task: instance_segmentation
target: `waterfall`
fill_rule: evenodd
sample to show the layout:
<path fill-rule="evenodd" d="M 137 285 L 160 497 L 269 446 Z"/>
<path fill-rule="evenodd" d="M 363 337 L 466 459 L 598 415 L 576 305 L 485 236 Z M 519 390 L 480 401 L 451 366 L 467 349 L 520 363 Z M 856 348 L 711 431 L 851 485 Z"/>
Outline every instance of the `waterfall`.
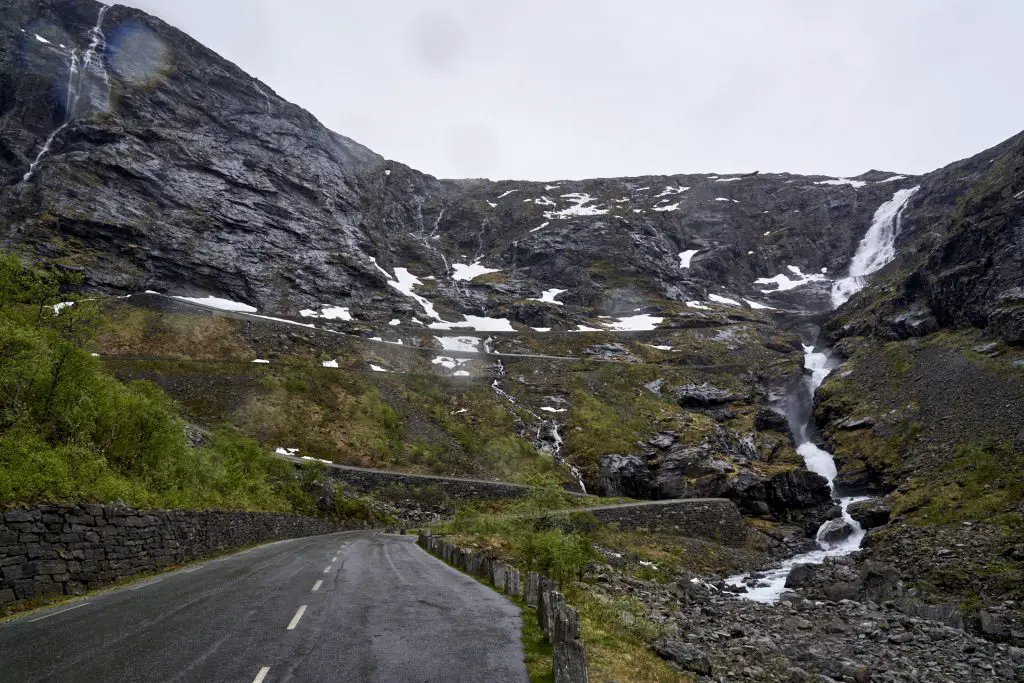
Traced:
<path fill-rule="evenodd" d="M 833 309 L 837 308 L 866 286 L 868 276 L 876 272 L 895 259 L 895 240 L 900 231 L 902 215 L 910 198 L 921 188 L 917 186 L 897 191 L 891 200 L 881 205 L 874 215 L 872 224 L 859 244 L 850 264 L 848 276 L 833 283 L 831 295 Z"/>
<path fill-rule="evenodd" d="M 748 591 L 738 597 L 765 603 L 775 603 L 784 591 L 786 580 L 792 567 L 798 564 L 821 564 L 827 557 L 846 555 L 858 550 L 865 534 L 864 528 L 848 514 L 848 505 L 866 497 L 837 497 L 835 487 L 837 468 L 832 454 L 814 444 L 811 432 L 814 394 L 834 368 L 828 350 L 817 351 L 813 345 L 804 345 L 804 368 L 806 373 L 795 395 L 790 397 L 789 416 L 790 428 L 797 452 L 803 459 L 807 469 L 824 477 L 840 507 L 842 520 L 850 527 L 852 533 L 837 542 L 828 542 L 823 535 L 832 522 L 828 520 L 819 528 L 815 539 L 819 547 L 815 550 L 792 557 L 779 566 L 764 573 L 752 584 L 748 574 L 729 577 L 725 583 L 734 586 L 748 586 Z M 837 308 L 866 286 L 868 277 L 895 259 L 895 240 L 900 230 L 902 213 L 918 187 L 897 191 L 893 198 L 879 207 L 868 230 L 851 260 L 848 276 L 833 283 L 832 306 Z"/>
<path fill-rule="evenodd" d="M 103 21 L 109 6 L 101 5 L 96 23 L 89 31 L 90 42 L 80 60 L 77 49 L 71 49 L 68 67 L 69 71 L 65 101 L 65 110 L 64 121 L 47 138 L 22 179 L 22 183 L 30 180 L 40 162 L 49 152 L 53 141 L 79 114 L 79 106 L 83 92 L 89 90 L 87 81 L 91 73 L 96 73 L 103 83 L 105 100 L 109 100 L 110 82 L 102 57 L 102 52 L 106 47 L 106 40 L 102 28 Z M 88 95 L 92 100 L 92 91 Z"/>

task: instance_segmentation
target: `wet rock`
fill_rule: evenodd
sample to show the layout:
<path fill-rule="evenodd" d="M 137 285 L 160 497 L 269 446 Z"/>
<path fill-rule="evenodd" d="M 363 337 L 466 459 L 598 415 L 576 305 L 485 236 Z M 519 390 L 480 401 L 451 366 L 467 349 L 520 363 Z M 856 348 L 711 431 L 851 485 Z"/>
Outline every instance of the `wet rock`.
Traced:
<path fill-rule="evenodd" d="M 661 639 L 655 643 L 654 650 L 659 656 L 682 670 L 710 677 L 713 671 L 711 664 L 707 656 L 696 647 L 683 641 L 672 639 Z"/>
<path fill-rule="evenodd" d="M 814 573 L 814 565 L 806 564 L 797 564 L 792 567 L 786 580 L 785 588 L 800 588 L 810 580 Z"/>
<path fill-rule="evenodd" d="M 818 539 L 822 542 L 834 545 L 846 539 L 853 533 L 853 529 L 845 519 L 840 518 L 830 520 L 821 527 L 818 533 Z"/>
<path fill-rule="evenodd" d="M 889 522 L 892 509 L 891 503 L 880 500 L 868 500 L 849 504 L 847 508 L 847 513 L 865 529 L 871 529 L 883 526 Z"/>
<path fill-rule="evenodd" d="M 767 408 L 762 408 L 755 414 L 755 428 L 760 431 L 766 431 L 770 430 L 784 433 L 788 433 L 788 423 L 786 417 L 780 413 Z"/>
<path fill-rule="evenodd" d="M 585 355 L 604 360 L 608 360 L 623 361 L 633 363 L 638 363 L 642 361 L 632 354 L 624 345 L 617 343 L 594 344 L 583 351 Z"/>
<path fill-rule="evenodd" d="M 598 459 L 599 483 L 602 494 L 606 496 L 622 496 L 643 499 L 651 497 L 652 491 L 651 477 L 646 463 L 639 456 L 610 454 L 602 456 Z"/>
<path fill-rule="evenodd" d="M 875 423 L 874 418 L 868 417 L 863 417 L 861 418 L 849 418 L 835 423 L 835 426 L 840 429 L 847 430 L 854 430 L 872 427 Z"/>
<path fill-rule="evenodd" d="M 716 387 L 708 383 L 684 385 L 675 390 L 675 396 L 678 403 L 681 407 L 696 408 L 703 408 L 728 403 L 739 398 L 730 392 Z"/>

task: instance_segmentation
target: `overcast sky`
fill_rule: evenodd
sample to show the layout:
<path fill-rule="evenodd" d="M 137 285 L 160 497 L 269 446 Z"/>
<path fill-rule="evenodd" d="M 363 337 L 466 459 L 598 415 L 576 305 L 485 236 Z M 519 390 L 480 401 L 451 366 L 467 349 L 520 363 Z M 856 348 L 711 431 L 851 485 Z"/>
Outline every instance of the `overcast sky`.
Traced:
<path fill-rule="evenodd" d="M 410 166 L 441 177 L 548 179 L 695 172 L 784 171 L 848 176 L 872 169 L 922 173 L 985 149 L 1024 129 L 1024 92 L 1020 32 L 1024 24 L 1024 2 L 1018 0 L 240 0 L 128 0 L 192 35 L 316 116 L 330 128 Z"/>

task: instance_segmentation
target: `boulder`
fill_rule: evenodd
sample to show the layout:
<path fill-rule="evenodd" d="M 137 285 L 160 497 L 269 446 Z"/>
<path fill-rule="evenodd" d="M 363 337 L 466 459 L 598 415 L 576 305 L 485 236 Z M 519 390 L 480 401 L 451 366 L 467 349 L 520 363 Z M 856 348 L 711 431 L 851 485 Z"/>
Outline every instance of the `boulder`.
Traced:
<path fill-rule="evenodd" d="M 679 406 L 686 408 L 704 408 L 728 403 L 737 399 L 737 396 L 726 390 L 720 389 L 706 382 L 701 384 L 690 384 L 677 388 L 674 393 Z"/>
<path fill-rule="evenodd" d="M 878 603 L 901 597 L 903 590 L 903 586 L 897 569 L 891 565 L 867 559 L 860 568 L 859 581 L 863 598 Z"/>
<path fill-rule="evenodd" d="M 603 496 L 623 496 L 643 499 L 650 498 L 652 494 L 652 487 L 650 474 L 646 464 L 641 458 L 631 455 L 608 454 L 598 458 L 599 485 Z"/>
<path fill-rule="evenodd" d="M 828 521 L 822 525 L 817 534 L 818 541 L 825 544 L 836 545 L 849 537 L 854 531 L 851 525 L 843 518 L 836 518 Z"/>
<path fill-rule="evenodd" d="M 890 503 L 879 500 L 868 500 L 852 503 L 848 506 L 847 511 L 851 517 L 855 520 L 865 529 L 873 529 L 889 523 L 892 507 Z"/>
<path fill-rule="evenodd" d="M 713 670 L 709 659 L 703 652 L 694 646 L 681 640 L 662 638 L 655 643 L 654 650 L 658 655 L 679 669 L 705 676 L 710 676 Z"/>
<path fill-rule="evenodd" d="M 632 354 L 624 345 L 617 343 L 594 344 L 583 351 L 585 355 L 605 360 L 610 360 L 623 361 L 633 363 L 638 363 L 642 361 Z"/>
<path fill-rule="evenodd" d="M 814 565 L 808 564 L 798 564 L 793 566 L 788 575 L 785 584 L 785 588 L 799 588 L 807 584 L 814 574 Z"/>

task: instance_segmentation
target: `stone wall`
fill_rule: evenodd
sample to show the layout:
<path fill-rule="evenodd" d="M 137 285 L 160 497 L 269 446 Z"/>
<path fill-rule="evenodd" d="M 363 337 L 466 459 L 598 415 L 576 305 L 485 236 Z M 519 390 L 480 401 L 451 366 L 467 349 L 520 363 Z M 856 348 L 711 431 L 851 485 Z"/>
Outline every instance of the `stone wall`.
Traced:
<path fill-rule="evenodd" d="M 677 500 L 584 508 L 579 511 L 591 512 L 601 523 L 617 523 L 620 527 L 630 529 L 645 528 L 653 531 L 674 532 L 682 536 L 708 538 L 725 545 L 737 547 L 744 545 L 746 538 L 746 527 L 737 507 L 730 499 L 681 499 Z"/>
<path fill-rule="evenodd" d="M 530 487 L 502 482 L 430 475 L 420 475 L 337 465 L 327 467 L 327 475 L 333 480 L 344 484 L 360 493 L 378 492 L 390 486 L 400 486 L 409 489 L 426 490 L 430 489 L 440 491 L 453 500 L 482 500 L 500 498 L 514 498 L 524 496 L 529 493 Z"/>
<path fill-rule="evenodd" d="M 342 531 L 342 525 L 323 520 L 284 514 L 221 511 L 141 510 L 117 506 L 83 504 L 79 505 L 43 505 L 0 512 L 0 606 L 17 601 L 83 593 L 133 575 L 191 561 L 243 546 L 274 540 Z"/>

